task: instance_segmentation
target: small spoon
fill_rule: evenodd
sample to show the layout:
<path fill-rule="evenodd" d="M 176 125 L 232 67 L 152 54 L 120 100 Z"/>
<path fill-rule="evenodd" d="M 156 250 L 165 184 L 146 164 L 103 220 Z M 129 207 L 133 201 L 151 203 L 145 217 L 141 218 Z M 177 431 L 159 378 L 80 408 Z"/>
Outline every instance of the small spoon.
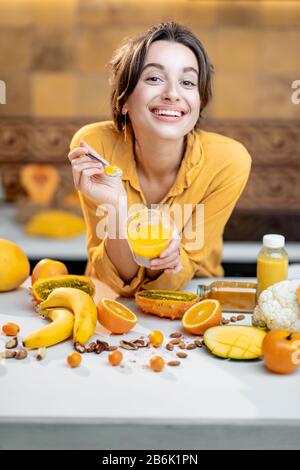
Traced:
<path fill-rule="evenodd" d="M 108 176 L 115 177 L 121 177 L 123 173 L 122 169 L 117 166 L 111 165 L 109 164 L 100 157 L 95 155 L 90 152 L 89 151 L 86 155 L 95 160 L 99 162 L 103 165 L 104 169 L 104 173 Z"/>

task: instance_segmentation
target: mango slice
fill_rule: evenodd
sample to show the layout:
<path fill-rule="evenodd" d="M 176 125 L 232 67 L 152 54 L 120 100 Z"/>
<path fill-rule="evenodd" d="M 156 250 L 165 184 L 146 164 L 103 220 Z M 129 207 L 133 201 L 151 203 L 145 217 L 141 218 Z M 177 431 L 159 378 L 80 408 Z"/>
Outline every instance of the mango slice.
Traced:
<path fill-rule="evenodd" d="M 218 326 L 210 328 L 205 332 L 203 339 L 206 346 L 214 355 L 224 358 L 228 358 L 240 360 L 245 360 L 254 359 L 262 356 L 262 343 L 266 332 L 256 327 L 241 325 L 226 325 L 224 326 Z"/>
<path fill-rule="evenodd" d="M 26 233 L 33 236 L 37 236 L 57 238 L 67 238 L 77 236 L 85 231 L 85 224 L 83 219 L 77 215 L 66 211 L 49 209 L 49 210 L 40 211 L 33 216 L 26 225 L 25 228 Z"/>

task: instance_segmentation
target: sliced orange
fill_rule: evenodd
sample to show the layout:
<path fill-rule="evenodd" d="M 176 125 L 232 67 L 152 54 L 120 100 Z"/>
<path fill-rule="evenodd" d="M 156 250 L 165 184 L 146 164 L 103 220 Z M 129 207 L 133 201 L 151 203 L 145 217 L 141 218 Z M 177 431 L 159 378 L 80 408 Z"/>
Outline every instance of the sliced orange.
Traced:
<path fill-rule="evenodd" d="M 137 317 L 131 310 L 121 303 L 111 299 L 104 298 L 99 301 L 97 306 L 98 316 L 98 321 L 107 329 L 113 333 L 120 334 L 127 333 L 134 327 L 137 322 Z"/>
<path fill-rule="evenodd" d="M 182 319 L 182 324 L 184 329 L 190 333 L 198 335 L 203 335 L 206 330 L 211 327 L 219 325 L 221 323 L 222 315 L 221 304 L 216 300 L 208 299 L 199 302 L 188 309 L 184 315 Z"/>

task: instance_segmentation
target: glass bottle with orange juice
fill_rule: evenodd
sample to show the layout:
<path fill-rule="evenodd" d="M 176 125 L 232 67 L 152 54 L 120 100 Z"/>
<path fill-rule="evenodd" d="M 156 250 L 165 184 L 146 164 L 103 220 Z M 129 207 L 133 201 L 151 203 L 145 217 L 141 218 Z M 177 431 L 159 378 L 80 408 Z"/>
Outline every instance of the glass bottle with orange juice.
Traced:
<path fill-rule="evenodd" d="M 285 249 L 285 236 L 274 234 L 268 234 L 263 237 L 263 246 L 258 254 L 257 263 L 257 299 L 262 291 L 266 289 L 270 286 L 279 282 L 287 279 L 288 275 L 288 255 Z"/>
<path fill-rule="evenodd" d="M 252 313 L 255 307 L 256 295 L 256 283 L 248 282 L 224 281 L 219 280 L 213 282 L 208 285 L 199 284 L 197 287 L 197 293 L 201 300 L 208 299 L 213 299 L 218 300 L 222 307 L 222 311 Z"/>

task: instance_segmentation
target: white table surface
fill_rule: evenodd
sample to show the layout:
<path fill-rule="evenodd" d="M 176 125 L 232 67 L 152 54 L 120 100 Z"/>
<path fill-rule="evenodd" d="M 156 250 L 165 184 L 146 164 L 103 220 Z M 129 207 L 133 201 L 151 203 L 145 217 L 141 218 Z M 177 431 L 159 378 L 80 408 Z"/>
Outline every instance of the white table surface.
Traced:
<path fill-rule="evenodd" d="M 81 261 L 86 260 L 86 243 L 84 234 L 73 238 L 65 239 L 57 239 L 29 236 L 25 234 L 21 226 L 15 222 L 15 206 L 3 203 L 0 207 L 0 238 L 8 239 L 20 245 L 28 257 L 32 259 L 52 258 L 68 260 Z M 257 256 L 262 244 L 258 242 L 235 242 L 225 241 L 223 247 L 223 254 L 222 258 L 223 262 L 248 263 L 252 263 L 256 262 Z M 290 262 L 300 262 L 300 242 L 289 242 L 286 246 L 289 256 Z"/>
<path fill-rule="evenodd" d="M 162 349 L 124 351 L 123 367 L 113 367 L 108 364 L 106 351 L 100 355 L 85 354 L 80 368 L 70 369 L 66 364 L 66 357 L 72 350 L 72 342 L 68 341 L 47 349 L 47 357 L 41 362 L 36 361 L 33 350 L 29 352 L 29 357 L 22 361 L 6 360 L 0 364 L 0 448 L 35 448 L 155 449 L 250 448 L 300 448 L 300 371 L 286 376 L 279 376 L 266 372 L 262 361 L 239 362 L 219 359 L 213 356 L 204 348 L 190 351 L 179 367 L 166 367 L 161 373 L 154 373 L 147 365 L 152 353 L 160 353 L 167 360 L 175 359 L 175 353 Z M 11 320 L 21 326 L 20 339 L 46 322 L 33 311 L 27 288 L 22 286 L 17 291 L 0 294 L 0 313 L 1 325 Z M 154 316 L 142 314 L 132 299 L 120 299 L 138 314 L 138 324 L 134 331 L 123 336 L 127 339 L 133 339 L 154 329 L 162 330 L 166 338 L 172 331 L 181 330 L 181 322 L 158 318 Z M 211 280 L 193 279 L 184 290 L 195 292 L 197 284 L 201 281 L 208 284 Z M 122 336 L 115 335 L 108 338 L 109 344 L 118 344 Z M 0 339 L 0 350 L 4 349 L 6 338 L 2 335 Z M 250 324 L 251 316 L 247 315 L 246 320 L 240 323 Z M 95 299 L 104 294 L 99 287 Z M 95 335 L 94 339 L 108 339 L 102 335 Z"/>

